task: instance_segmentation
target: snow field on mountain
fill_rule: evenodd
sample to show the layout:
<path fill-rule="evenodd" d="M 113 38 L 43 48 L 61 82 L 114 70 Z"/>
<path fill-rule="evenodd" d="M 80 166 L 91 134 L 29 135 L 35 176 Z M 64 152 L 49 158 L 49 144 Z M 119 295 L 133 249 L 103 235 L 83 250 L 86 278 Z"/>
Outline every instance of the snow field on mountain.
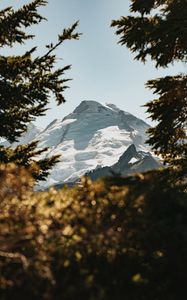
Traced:
<path fill-rule="evenodd" d="M 137 151 L 147 152 L 150 150 L 145 143 L 147 137 L 145 132 L 150 126 L 144 122 L 131 114 L 121 110 L 113 104 L 103 104 L 90 100 L 80 102 L 82 103 L 70 114 L 61 120 L 54 119 L 43 131 L 32 124 L 28 126 L 28 131 L 24 134 L 19 143 L 23 144 L 31 142 L 36 139 L 39 143 L 37 148 L 41 149 L 48 146 L 48 151 L 42 154 L 39 158 L 49 157 L 60 153 L 60 162 L 56 164 L 45 182 L 40 182 L 41 189 L 53 185 L 74 181 L 89 171 L 100 167 L 111 166 L 117 162 L 122 154 L 125 152 L 130 145 L 134 144 Z"/>
<path fill-rule="evenodd" d="M 60 162 L 55 166 L 46 182 L 41 182 L 42 187 L 46 187 L 53 183 L 72 182 L 89 171 L 99 167 L 110 166 L 117 162 L 120 156 L 125 152 L 129 145 L 136 144 L 137 150 L 148 151 L 148 149 L 144 144 L 146 136 L 145 131 L 149 126 L 144 122 L 140 120 L 128 113 L 122 111 L 113 104 L 103 105 L 94 101 L 83 101 L 73 112 L 62 120 L 56 120 L 49 125 L 38 137 L 39 142 L 39 147 L 50 147 L 50 150 L 47 155 L 49 156 L 59 154 L 61 155 Z"/>

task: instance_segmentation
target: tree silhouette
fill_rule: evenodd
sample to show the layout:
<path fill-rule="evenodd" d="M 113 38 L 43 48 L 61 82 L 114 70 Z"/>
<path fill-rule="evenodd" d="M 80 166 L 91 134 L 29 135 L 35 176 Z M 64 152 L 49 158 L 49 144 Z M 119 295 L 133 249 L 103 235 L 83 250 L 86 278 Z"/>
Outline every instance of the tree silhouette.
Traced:
<path fill-rule="evenodd" d="M 187 42 L 186 38 L 187 34 L 187 0 L 132 0 L 131 8 L 131 12 L 139 15 L 131 15 L 112 22 L 112 26 L 117 28 L 116 34 L 120 36 L 119 43 L 128 47 L 132 52 L 136 53 L 135 59 L 145 62 L 148 56 L 155 62 L 156 67 L 166 67 L 170 64 L 176 61 L 187 62 Z M 175 76 L 171 76 L 147 81 L 147 87 L 154 90 L 154 93 L 160 96 L 156 99 L 146 104 L 147 110 L 150 115 L 151 119 L 158 123 L 155 127 L 148 130 L 149 136 L 148 142 L 157 155 L 161 155 L 165 162 L 184 175 L 186 174 L 187 168 L 187 137 L 186 133 L 187 107 L 187 78 L 186 74 L 180 74 Z"/>
<path fill-rule="evenodd" d="M 71 68 L 69 65 L 59 68 L 55 67 L 56 60 L 55 49 L 68 40 L 79 39 L 79 34 L 75 32 L 78 23 L 74 23 L 69 29 L 64 29 L 62 33 L 58 35 L 57 43 L 46 45 L 46 52 L 42 56 L 37 56 L 37 47 L 34 47 L 19 56 L 8 56 L 0 55 L 0 136 L 7 139 L 11 143 L 16 141 L 27 129 L 28 124 L 36 119 L 36 117 L 44 115 L 47 108 L 46 107 L 49 102 L 52 95 L 54 96 L 58 105 L 65 103 L 64 92 L 67 87 L 67 82 L 69 79 L 64 78 L 65 71 Z M 0 12 L 0 47 L 12 47 L 16 44 L 22 45 L 28 40 L 34 38 L 34 35 L 27 34 L 26 31 L 32 24 L 37 24 L 46 19 L 38 13 L 38 8 L 47 4 L 47 1 L 41 0 L 36 0 L 15 11 L 11 6 L 6 8 Z M 25 166 L 30 166 L 35 163 L 37 156 L 47 149 L 40 151 L 36 151 L 37 141 L 27 145 L 19 146 L 15 149 L 0 147 L 0 163 L 14 162 L 14 163 Z M 38 170 L 34 175 L 39 179 L 43 179 L 49 174 L 48 170 L 58 161 L 58 156 L 47 159 L 41 160 L 37 162 Z"/>

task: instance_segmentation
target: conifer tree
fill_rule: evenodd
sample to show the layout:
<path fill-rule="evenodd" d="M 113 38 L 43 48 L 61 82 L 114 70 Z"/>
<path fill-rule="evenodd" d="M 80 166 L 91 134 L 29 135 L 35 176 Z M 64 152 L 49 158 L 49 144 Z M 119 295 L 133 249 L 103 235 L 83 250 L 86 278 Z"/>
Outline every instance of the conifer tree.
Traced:
<path fill-rule="evenodd" d="M 117 28 L 116 34 L 120 36 L 119 43 L 128 47 L 136 55 L 135 59 L 145 62 L 148 56 L 154 61 L 157 67 L 166 67 L 170 64 L 178 61 L 186 63 L 187 59 L 187 0 L 131 0 L 131 12 L 135 14 L 112 21 L 112 26 Z M 156 121 L 158 125 L 148 130 L 149 136 L 148 142 L 157 155 L 161 155 L 166 163 L 176 170 L 180 170 L 180 174 L 186 174 L 187 170 L 187 130 L 186 126 L 187 118 L 187 74 L 179 74 L 175 76 L 170 76 L 153 80 L 149 80 L 146 84 L 148 88 L 153 89 L 155 94 L 158 94 L 158 98 L 146 104 L 147 110 L 152 120 Z"/>
<path fill-rule="evenodd" d="M 36 119 L 36 117 L 44 115 L 52 93 L 55 98 L 58 106 L 65 101 L 64 92 L 67 87 L 67 81 L 70 80 L 63 77 L 66 70 L 70 69 L 69 65 L 59 68 L 55 67 L 56 60 L 55 49 L 62 44 L 65 40 L 78 39 L 80 35 L 75 32 L 78 23 L 74 23 L 70 28 L 63 30 L 62 34 L 59 34 L 57 42 L 46 45 L 45 51 L 43 55 L 37 57 L 37 46 L 30 49 L 21 55 L 17 56 L 13 54 L 10 56 L 0 55 L 0 136 L 12 143 L 16 141 L 27 129 L 28 124 Z M 25 5 L 21 9 L 16 10 L 11 7 L 6 8 L 0 12 L 0 47 L 13 47 L 16 43 L 21 45 L 29 40 L 34 38 L 34 36 L 25 32 L 32 24 L 37 24 L 46 19 L 38 13 L 38 8 L 47 4 L 46 0 L 35 0 L 30 3 Z M 40 151 L 36 150 L 37 144 L 38 143 L 34 142 L 28 145 L 20 146 L 14 149 L 0 146 L 0 163 L 4 163 L 13 162 L 20 165 L 31 166 L 36 159 L 37 155 L 46 150 Z M 57 162 L 58 156 L 38 161 L 38 170 L 34 175 L 39 179 L 44 179 L 48 174 L 48 170 Z"/>

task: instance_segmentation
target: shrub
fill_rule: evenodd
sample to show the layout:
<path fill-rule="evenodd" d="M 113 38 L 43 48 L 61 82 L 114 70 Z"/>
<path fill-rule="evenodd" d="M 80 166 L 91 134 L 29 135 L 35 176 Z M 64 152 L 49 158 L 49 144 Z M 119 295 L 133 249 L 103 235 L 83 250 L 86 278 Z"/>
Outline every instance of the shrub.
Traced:
<path fill-rule="evenodd" d="M 1 167 L 0 174 L 1 180 L 0 187 L 1 193 L 0 212 L 0 299 L 93 299 L 156 299 L 183 299 L 182 294 L 185 290 L 186 281 L 187 251 L 187 226 L 186 216 L 187 208 L 185 192 L 173 187 L 165 175 L 166 171 L 152 172 L 125 179 L 120 178 L 103 181 L 92 182 L 87 178 L 83 178 L 81 185 L 70 189 L 66 187 L 58 191 L 53 189 L 43 192 L 34 192 L 32 186 L 33 182 L 29 175 L 24 169 L 10 165 L 6 167 Z"/>

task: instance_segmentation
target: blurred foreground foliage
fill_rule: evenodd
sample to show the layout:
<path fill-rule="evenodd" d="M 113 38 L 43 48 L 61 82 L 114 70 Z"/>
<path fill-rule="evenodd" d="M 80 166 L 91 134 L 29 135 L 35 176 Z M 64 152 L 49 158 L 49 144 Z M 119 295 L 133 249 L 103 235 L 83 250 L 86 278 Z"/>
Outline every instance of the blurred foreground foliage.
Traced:
<path fill-rule="evenodd" d="M 145 173 L 123 179 L 115 178 L 93 182 L 87 178 L 83 178 L 80 186 L 69 188 L 65 187 L 61 190 L 50 189 L 49 191 L 33 192 L 33 179 L 24 168 L 12 165 L 0 166 L 0 300 L 15 299 L 57 299 L 68 300 L 72 299 L 102 300 L 119 300 L 123 299 L 138 300 L 167 300 L 182 299 L 186 290 L 187 268 L 187 195 L 182 184 L 175 185 L 169 178 L 174 176 L 168 176 L 169 169 Z"/>

